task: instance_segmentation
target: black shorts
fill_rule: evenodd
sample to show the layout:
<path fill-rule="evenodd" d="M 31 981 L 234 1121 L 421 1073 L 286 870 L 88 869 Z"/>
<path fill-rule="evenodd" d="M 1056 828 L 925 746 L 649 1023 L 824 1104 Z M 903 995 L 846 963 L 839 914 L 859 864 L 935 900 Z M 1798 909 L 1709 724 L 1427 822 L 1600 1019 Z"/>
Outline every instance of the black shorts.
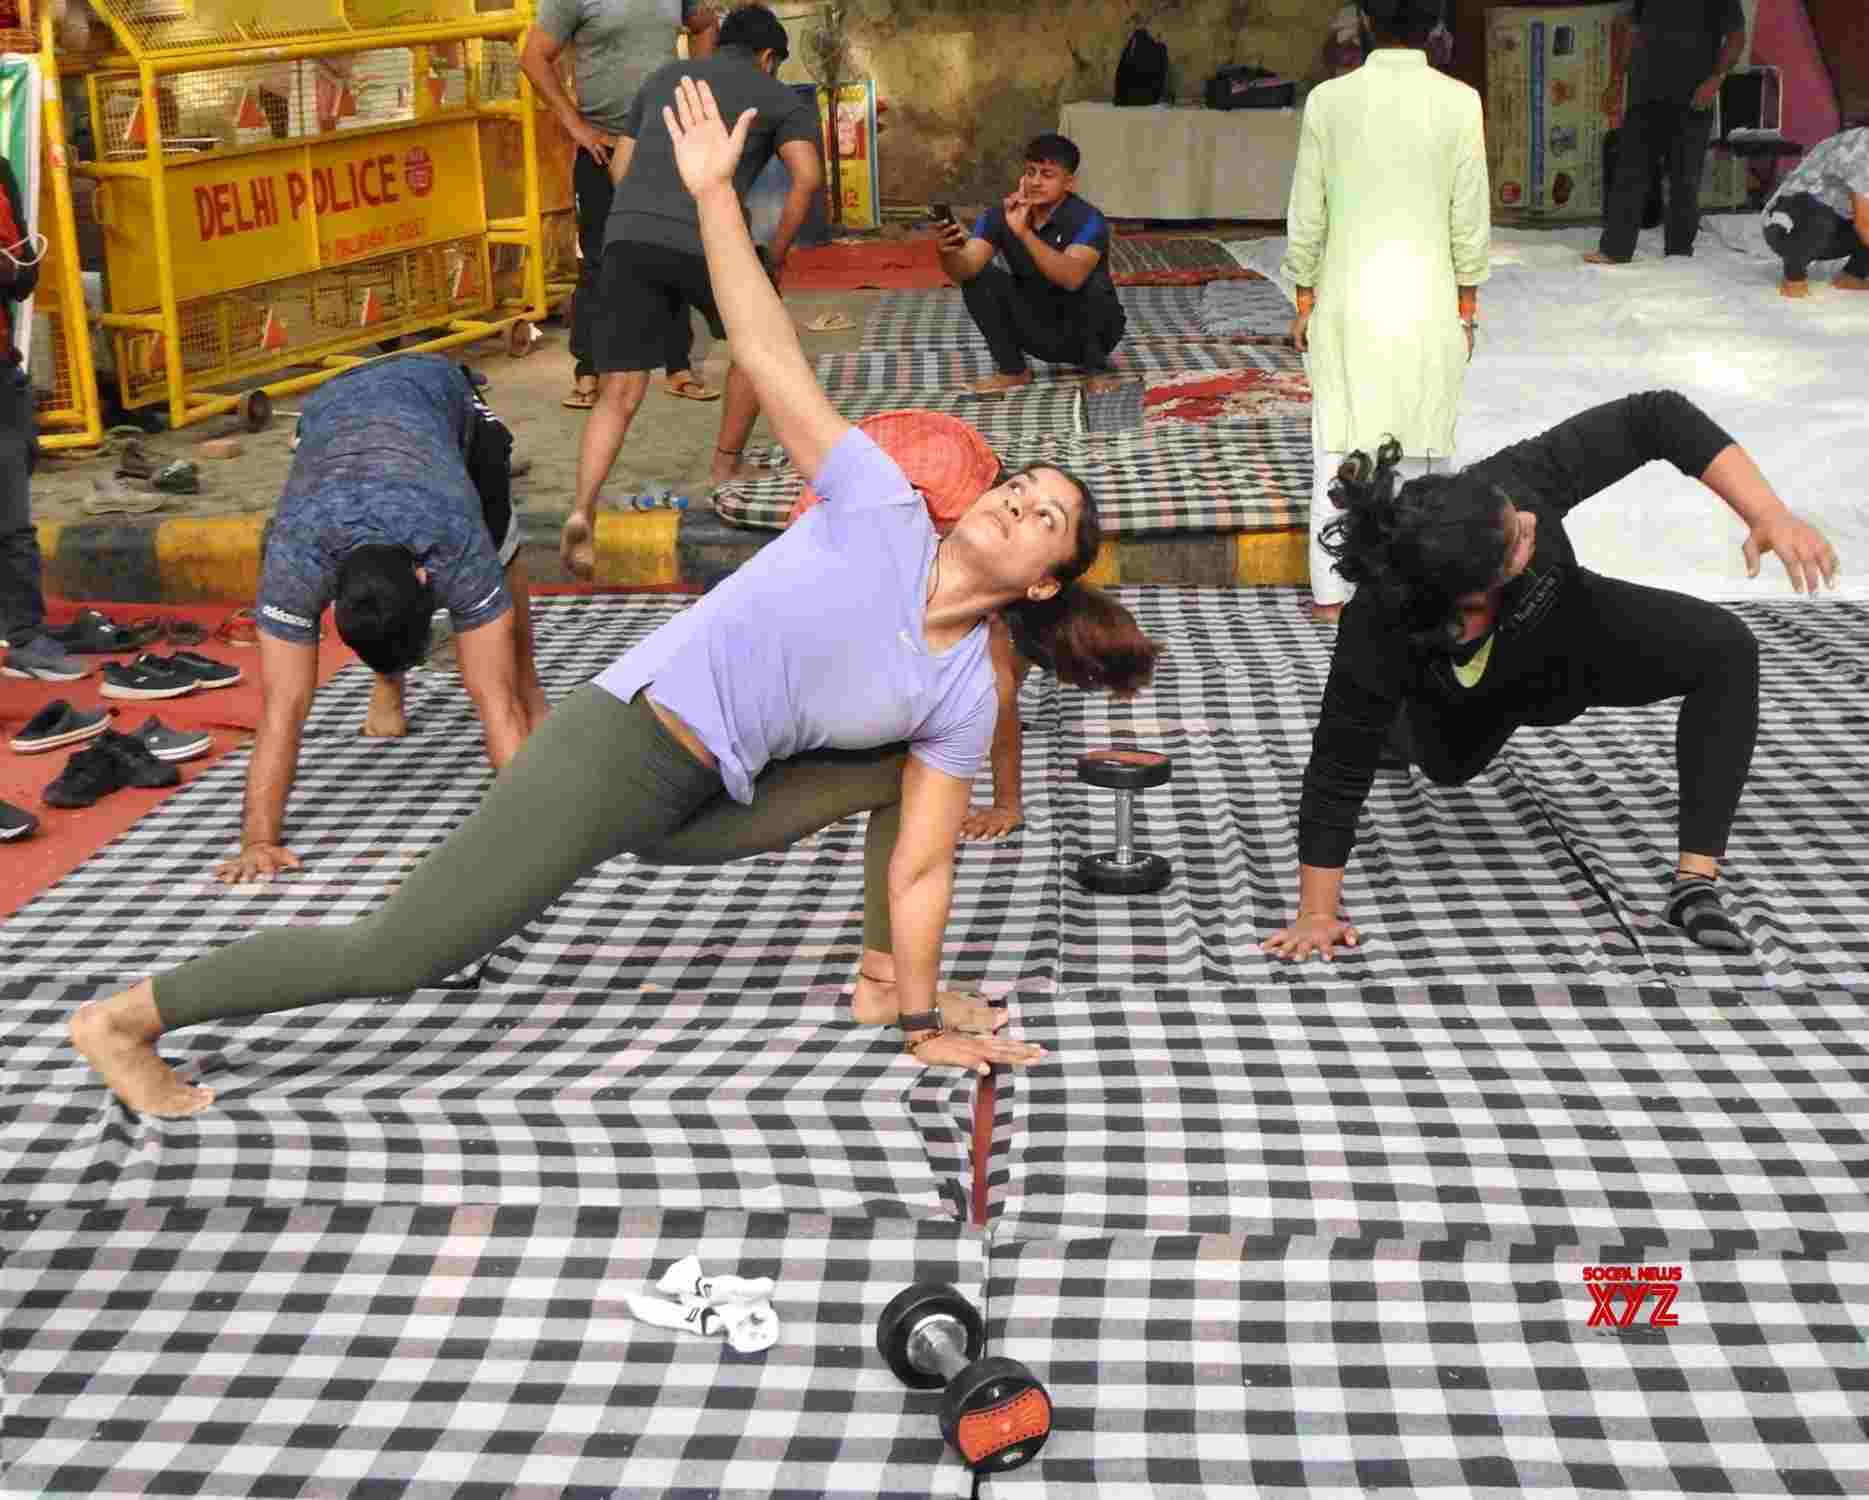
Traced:
<path fill-rule="evenodd" d="M 651 371 L 665 364 L 669 331 L 691 306 L 702 313 L 714 338 L 726 338 L 703 255 L 636 241 L 617 241 L 606 245 L 599 281 L 599 312 L 591 341 L 590 360 L 599 374 Z"/>

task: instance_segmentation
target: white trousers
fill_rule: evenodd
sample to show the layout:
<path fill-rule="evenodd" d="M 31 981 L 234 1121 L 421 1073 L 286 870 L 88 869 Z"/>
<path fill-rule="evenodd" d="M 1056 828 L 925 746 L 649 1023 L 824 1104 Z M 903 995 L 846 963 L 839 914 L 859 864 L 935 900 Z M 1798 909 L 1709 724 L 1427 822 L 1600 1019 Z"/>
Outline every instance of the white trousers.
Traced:
<path fill-rule="evenodd" d="M 1334 562 L 1321 545 L 1320 534 L 1327 524 L 1341 514 L 1330 500 L 1327 491 L 1347 453 L 1324 450 L 1320 445 L 1321 429 L 1314 409 L 1312 428 L 1315 469 L 1310 515 L 1310 574 L 1313 602 L 1321 607 L 1347 603 L 1355 589 L 1335 571 Z M 1458 467 L 1457 456 L 1423 457 L 1404 455 L 1396 469 L 1403 481 L 1428 474 L 1450 472 Z"/>

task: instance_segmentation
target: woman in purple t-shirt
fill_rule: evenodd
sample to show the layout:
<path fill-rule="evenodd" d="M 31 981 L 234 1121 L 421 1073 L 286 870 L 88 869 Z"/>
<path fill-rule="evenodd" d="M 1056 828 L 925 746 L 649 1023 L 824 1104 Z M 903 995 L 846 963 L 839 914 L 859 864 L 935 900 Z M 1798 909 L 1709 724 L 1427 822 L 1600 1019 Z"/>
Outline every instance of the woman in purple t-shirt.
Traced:
<path fill-rule="evenodd" d="M 789 316 L 757 259 L 731 180 L 750 113 L 730 137 L 705 86 L 683 80 L 679 122 L 669 117 L 683 179 L 694 194 L 717 305 L 777 437 L 824 502 L 707 595 L 557 707 L 495 782 L 482 805 L 371 916 L 350 925 L 271 929 L 79 1010 L 72 1040 L 118 1097 L 135 1112 L 186 1116 L 207 1106 L 212 1092 L 181 1081 L 155 1051 L 156 1038 L 176 1027 L 354 997 L 399 994 L 439 982 L 519 931 L 597 864 L 625 851 L 656 863 L 711 863 L 782 848 L 842 817 L 867 809 L 865 953 L 855 1004 L 859 1020 L 900 1022 L 907 1052 L 921 1062 L 986 1069 L 1038 1059 L 1038 1046 L 955 1029 L 994 1025 L 984 1008 L 936 991 L 956 840 L 994 731 L 996 696 L 987 621 L 1009 611 L 1065 682 L 1132 693 L 1152 674 L 1154 646 L 1129 629 L 1112 639 L 1080 578 L 1096 554 L 1100 533 L 1092 497 L 1065 472 L 1045 465 L 1014 475 L 982 496 L 943 538 L 895 463 L 834 410 L 813 378 Z"/>

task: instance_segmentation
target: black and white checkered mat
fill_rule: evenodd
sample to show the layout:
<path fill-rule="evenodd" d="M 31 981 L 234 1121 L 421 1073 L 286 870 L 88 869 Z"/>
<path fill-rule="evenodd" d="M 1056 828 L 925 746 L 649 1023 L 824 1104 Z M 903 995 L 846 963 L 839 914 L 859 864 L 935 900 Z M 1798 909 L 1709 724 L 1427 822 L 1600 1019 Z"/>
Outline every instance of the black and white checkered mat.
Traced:
<path fill-rule="evenodd" d="M 161 1051 L 183 1077 L 216 1090 L 214 1107 L 182 1123 L 132 1117 L 113 1102 L 63 1038 L 70 1013 L 94 991 L 79 986 L 0 986 L 6 1072 L 0 1076 L 0 1201 L 39 1207 L 296 1203 L 551 1205 L 965 1218 L 970 1188 L 967 1075 L 928 1072 L 903 1057 L 893 1028 L 855 1028 L 836 992 L 686 995 L 434 991 L 187 1028 L 164 1040 Z"/>
<path fill-rule="evenodd" d="M 677 1214 L 641 1205 L 316 1207 L 6 1211 L 0 1222 L 9 1253 L 0 1275 L 0 1350 L 7 1431 L 0 1484 L 10 1496 L 283 1496 L 455 1500 L 658 1495 L 743 1500 L 780 1494 L 862 1500 L 971 1496 L 972 1477 L 941 1441 L 931 1396 L 904 1390 L 873 1349 L 873 1324 L 890 1296 L 919 1279 L 949 1280 L 978 1301 L 984 1274 L 982 1242 L 949 1223 L 768 1214 Z M 624 1299 L 690 1253 L 712 1272 L 776 1278 L 780 1342 L 764 1354 L 740 1355 L 714 1340 L 660 1330 L 631 1319 Z"/>
<path fill-rule="evenodd" d="M 835 405 L 845 396 L 892 390 L 915 393 L 916 402 L 926 393 L 980 379 L 995 372 L 984 345 L 948 348 L 897 347 L 821 355 L 817 363 L 817 379 Z M 1147 377 L 1191 371 L 1266 368 L 1268 358 L 1289 358 L 1291 351 L 1273 346 L 1219 339 L 1165 339 L 1126 341 L 1113 352 L 1112 363 L 1117 370 Z M 1030 363 L 1037 380 L 1076 378 L 1076 370 L 1035 360 Z"/>
<path fill-rule="evenodd" d="M 1842 1496 L 1869 1492 L 1864 1345 L 1869 1342 L 1869 1274 L 1860 1255 L 1713 1255 L 1587 1239 L 1571 1245 L 1239 1235 L 1106 1237 L 994 1245 L 989 1273 L 989 1349 L 1026 1362 L 1046 1383 L 1055 1406 L 1055 1432 L 1035 1464 L 981 1485 L 982 1500 L 1226 1500 L 1304 1500 L 1327 1495 L 1604 1497 L 1609 1496 Z M 1652 1324 L 1663 1296 L 1622 1291 L 1603 1321 L 1586 1271 L 1678 1267 L 1662 1326 Z"/>
<path fill-rule="evenodd" d="M 1756 946 L 1750 956 L 1708 954 L 1658 918 L 1674 853 L 1673 708 L 1596 712 L 1562 730 L 1521 730 L 1488 773 L 1464 788 L 1436 788 L 1417 775 L 1379 777 L 1346 878 L 1346 900 L 1368 940 L 1331 966 L 1273 964 L 1257 944 L 1289 918 L 1295 893 L 1296 805 L 1330 639 L 1306 621 L 1300 591 L 1119 590 L 1165 650 L 1153 689 L 1127 704 L 1029 679 L 1022 706 L 1027 829 L 1007 842 L 963 848 L 945 962 L 953 982 L 997 988 L 1330 984 L 1667 984 L 1746 988 L 1869 986 L 1869 916 L 1857 830 L 1869 827 L 1869 714 L 1836 688 L 1838 672 L 1869 683 L 1869 609 L 1843 602 L 1740 606 L 1762 643 L 1766 727 L 1725 868 L 1729 909 Z M 355 739 L 369 678 L 352 668 L 322 688 L 292 807 L 290 838 L 306 869 L 269 885 L 224 889 L 209 872 L 236 844 L 244 758 L 217 765 L 8 921 L 0 975 L 112 981 L 162 969 L 267 923 L 340 920 L 368 910 L 473 807 L 487 779 L 476 720 L 454 677 L 426 673 L 415 690 L 411 738 L 398 744 Z M 805 989 L 849 983 L 861 945 L 861 821 L 848 821 L 787 852 L 712 870 L 649 867 L 625 858 L 590 874 L 545 915 L 459 982 L 527 989 Z M 1136 799 L 1139 842 L 1175 861 L 1176 879 L 1158 896 L 1125 901 L 1086 894 L 1069 875 L 1081 855 L 1109 843 L 1109 799 L 1073 779 L 1078 754 L 1114 742 L 1170 750 L 1176 778 Z M 543 601 L 538 623 L 549 693 L 562 697 L 686 600 Z"/>
<path fill-rule="evenodd" d="M 1618 1239 L 1700 1253 L 1839 1254 L 1869 1265 L 1869 996 L 1841 991 L 1792 995 L 1579 989 L 1120 991 L 1013 997 L 1013 1027 L 1049 1050 L 1042 1064 L 1000 1078 L 1016 1128 L 991 1206 L 1002 1239 L 1135 1233 L 1259 1233 L 1574 1245 Z"/>
<path fill-rule="evenodd" d="M 968 313 L 959 288 L 883 292 L 866 316 L 860 347 L 865 350 L 986 349 L 985 342 Z M 1196 286 L 1135 286 L 1118 288 L 1118 296 L 1128 316 L 1124 340 L 1174 338 L 1211 339 L 1202 316 L 1203 288 Z"/>

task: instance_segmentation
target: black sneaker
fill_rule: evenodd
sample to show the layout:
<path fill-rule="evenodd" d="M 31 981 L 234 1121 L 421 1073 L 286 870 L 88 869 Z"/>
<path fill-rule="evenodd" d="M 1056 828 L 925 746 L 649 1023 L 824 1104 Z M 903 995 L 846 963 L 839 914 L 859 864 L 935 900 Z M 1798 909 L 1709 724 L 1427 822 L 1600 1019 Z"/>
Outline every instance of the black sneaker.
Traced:
<path fill-rule="evenodd" d="M 74 708 L 66 699 L 54 699 L 33 716 L 10 741 L 10 748 L 22 754 L 41 753 L 94 738 L 105 733 L 109 724 L 109 713 L 102 710 L 82 711 Z"/>
<path fill-rule="evenodd" d="M 123 770 L 123 786 L 147 789 L 163 788 L 180 784 L 180 772 L 175 766 L 156 757 L 150 746 L 141 739 L 112 731 L 104 736 L 96 748 L 117 758 Z"/>
<path fill-rule="evenodd" d="M 112 753 L 106 741 L 86 748 L 71 755 L 61 773 L 46 789 L 42 797 L 48 806 L 72 809 L 88 807 L 104 797 L 126 785 L 127 770 L 121 757 Z"/>
<path fill-rule="evenodd" d="M 102 667 L 103 684 L 100 690 L 103 696 L 122 699 L 162 699 L 182 696 L 196 690 L 200 684 L 192 674 L 150 653 L 145 653 L 128 665 L 112 663 Z"/>
<path fill-rule="evenodd" d="M 9 841 L 30 836 L 39 826 L 37 819 L 25 811 L 0 800 L 0 841 Z"/>
<path fill-rule="evenodd" d="M 165 658 L 155 658 L 193 677 L 202 689 L 211 689 L 230 687 L 242 681 L 244 674 L 240 668 L 193 651 L 183 650 Z"/>

